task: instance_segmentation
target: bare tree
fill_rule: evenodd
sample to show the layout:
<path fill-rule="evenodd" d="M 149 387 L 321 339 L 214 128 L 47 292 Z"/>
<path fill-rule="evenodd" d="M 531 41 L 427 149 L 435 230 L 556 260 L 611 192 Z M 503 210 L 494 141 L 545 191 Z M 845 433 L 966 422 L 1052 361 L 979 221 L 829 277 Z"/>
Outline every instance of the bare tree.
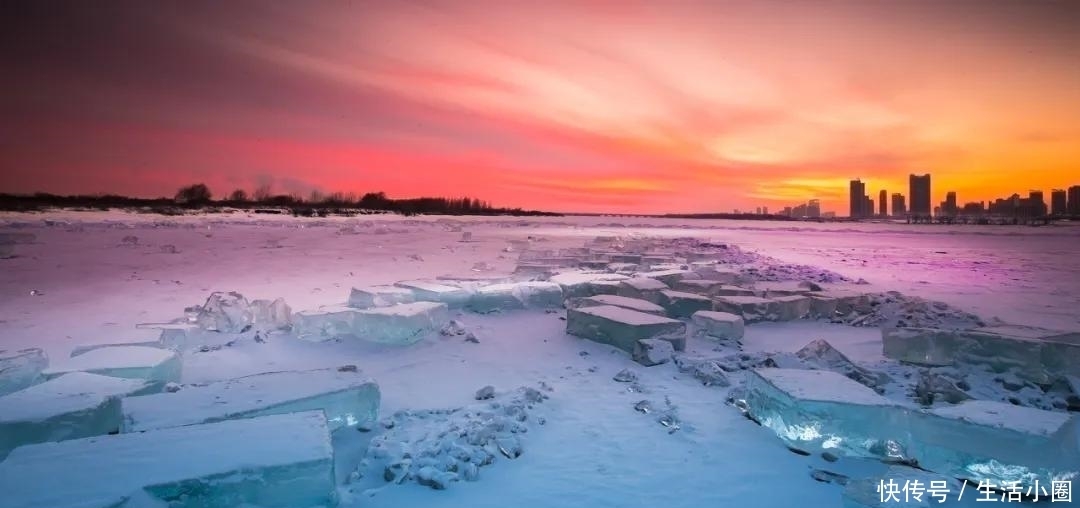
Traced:
<path fill-rule="evenodd" d="M 270 184 L 260 184 L 255 190 L 253 195 L 254 201 L 259 202 L 264 202 L 269 200 L 272 196 L 272 190 Z"/>
<path fill-rule="evenodd" d="M 245 202 L 249 199 L 246 193 L 243 189 L 236 189 L 231 193 L 229 197 L 229 201 L 236 202 Z"/>

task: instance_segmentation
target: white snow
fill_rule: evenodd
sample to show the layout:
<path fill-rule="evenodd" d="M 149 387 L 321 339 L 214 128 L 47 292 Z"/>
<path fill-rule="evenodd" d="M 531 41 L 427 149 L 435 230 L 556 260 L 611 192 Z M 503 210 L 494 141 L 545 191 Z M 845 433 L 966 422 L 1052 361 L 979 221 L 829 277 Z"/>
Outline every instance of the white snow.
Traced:
<path fill-rule="evenodd" d="M 379 388 L 375 382 L 354 370 L 330 369 L 276 372 L 253 375 L 204 385 L 187 386 L 174 393 L 165 393 L 123 398 L 121 405 L 123 416 L 122 432 L 138 432 L 147 430 L 303 411 L 322 410 L 332 431 L 345 426 L 371 425 L 377 417 L 379 404 Z"/>
<path fill-rule="evenodd" d="M 122 506 L 128 498 L 144 489 L 152 499 L 179 503 L 183 506 L 232 507 L 248 503 L 268 508 L 331 505 L 334 494 L 333 451 L 325 419 L 321 412 L 306 412 L 224 422 L 25 446 L 15 450 L 0 466 L 0 488 L 6 508 L 62 508 Z"/>
<path fill-rule="evenodd" d="M 147 380 L 157 382 L 162 384 L 180 380 L 182 364 L 181 356 L 175 351 L 153 347 L 137 346 L 112 346 L 89 350 L 77 356 L 58 360 L 43 371 L 44 376 L 50 379 L 71 372 L 86 372 L 116 377 Z"/>
<path fill-rule="evenodd" d="M 150 389 L 151 385 L 144 380 L 118 378 L 81 372 L 76 372 L 62 375 L 49 381 L 0 397 L 0 459 L 16 447 L 21 445 L 86 437 L 116 432 L 121 424 L 120 397 L 142 393 Z"/>

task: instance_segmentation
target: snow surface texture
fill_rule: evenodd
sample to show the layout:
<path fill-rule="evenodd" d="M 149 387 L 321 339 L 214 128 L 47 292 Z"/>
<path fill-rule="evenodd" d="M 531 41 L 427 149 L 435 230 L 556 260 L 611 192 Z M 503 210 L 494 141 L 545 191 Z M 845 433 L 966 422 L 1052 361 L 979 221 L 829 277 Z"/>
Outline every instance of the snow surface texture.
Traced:
<path fill-rule="evenodd" d="M 26 446 L 18 449 L 0 464 L 0 491 L 4 492 L 5 507 L 47 507 L 58 508 L 123 506 L 133 496 L 166 502 L 168 506 L 229 508 L 249 503 L 259 506 L 288 508 L 332 505 L 334 501 L 333 450 L 325 420 L 321 412 L 307 412 L 225 422 Z M 178 460 L 161 460 L 165 456 Z"/>
<path fill-rule="evenodd" d="M 344 506 L 506 506 L 612 506 L 838 506 L 844 482 L 870 484 L 897 474 L 875 460 L 791 454 L 774 434 L 755 426 L 724 401 L 738 402 L 749 369 L 778 367 L 835 371 L 895 403 L 939 409 L 966 399 L 987 400 L 1064 413 L 1080 406 L 1076 384 L 1061 380 L 1037 384 L 1012 368 L 992 373 L 988 365 L 961 363 L 939 367 L 913 366 L 883 357 L 880 325 L 964 329 L 1004 322 L 1076 331 L 1080 266 L 1070 253 L 1080 228 L 903 227 L 878 224 L 805 224 L 633 219 L 633 223 L 612 223 L 610 218 L 507 219 L 374 217 L 306 220 L 245 214 L 167 218 L 122 214 L 64 212 L 41 215 L 6 215 L 0 233 L 30 234 L 0 270 L 0 338 L 7 351 L 39 346 L 52 358 L 66 358 L 75 346 L 127 342 L 126 332 L 140 323 L 169 323 L 183 306 L 217 291 L 284 299 L 295 309 L 315 309 L 347 302 L 351 287 L 385 286 L 416 279 L 459 287 L 469 296 L 485 285 L 544 281 L 586 269 L 601 273 L 570 285 L 583 296 L 618 294 L 658 302 L 662 290 L 717 296 L 811 296 L 811 318 L 749 323 L 740 345 L 691 336 L 673 363 L 641 367 L 623 350 L 566 335 L 560 303 L 481 314 L 450 313 L 456 324 L 448 334 L 430 334 L 406 349 L 348 340 L 314 343 L 292 340 L 297 331 L 257 324 L 231 332 L 189 328 L 190 320 L 160 327 L 183 332 L 168 341 L 183 353 L 182 384 L 203 384 L 272 371 L 334 368 L 348 362 L 381 382 L 384 414 L 414 413 L 501 400 L 474 401 L 478 388 L 544 384 L 555 391 L 544 406 L 546 424 L 523 441 L 524 455 L 483 468 L 480 482 L 459 482 L 441 492 L 418 484 L 447 478 L 428 470 L 415 481 L 386 483 L 381 469 L 354 481 L 350 477 L 383 427 L 334 434 L 336 483 Z M 636 290 L 628 283 L 643 272 L 688 270 L 687 279 L 652 280 L 652 289 Z M 418 432 L 441 426 L 437 417 L 412 420 Z M 131 492 L 128 507 L 154 498 Z M 217 444 L 240 455 L 243 446 Z M 726 284 L 691 284 L 691 280 L 714 280 Z M 830 347 L 805 347 L 822 338 Z"/>

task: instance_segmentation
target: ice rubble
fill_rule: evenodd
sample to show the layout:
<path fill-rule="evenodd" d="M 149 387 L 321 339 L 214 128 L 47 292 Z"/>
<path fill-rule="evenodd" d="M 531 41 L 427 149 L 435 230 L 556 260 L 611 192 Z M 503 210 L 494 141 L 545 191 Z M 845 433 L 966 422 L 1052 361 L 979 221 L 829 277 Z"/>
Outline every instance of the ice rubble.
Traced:
<path fill-rule="evenodd" d="M 700 278 L 699 275 L 689 270 L 677 268 L 673 269 L 658 270 L 643 272 L 639 272 L 636 276 L 655 279 L 669 286 L 671 286 L 684 279 L 693 279 Z"/>
<path fill-rule="evenodd" d="M 932 366 L 945 366 L 959 363 L 985 365 L 997 373 L 1012 369 L 1020 376 L 1039 384 L 1048 384 L 1065 375 L 1080 375 L 1080 333 L 1070 333 L 1019 326 L 997 326 L 962 330 L 931 328 L 886 328 L 882 330 L 883 352 L 886 357 L 913 364 Z"/>
<path fill-rule="evenodd" d="M 739 315 L 744 319 L 746 323 L 751 323 L 769 320 L 771 315 L 775 315 L 776 309 L 776 303 L 772 300 L 754 296 L 719 296 L 714 299 L 714 310 Z"/>
<path fill-rule="evenodd" d="M 478 480 L 480 469 L 495 463 L 499 458 L 516 459 L 525 452 L 524 436 L 533 425 L 544 425 L 545 419 L 531 414 L 548 396 L 535 388 L 523 387 L 509 393 L 495 393 L 493 397 L 469 406 L 449 410 L 400 411 L 384 420 L 385 431 L 373 438 L 347 489 L 358 495 L 369 486 L 413 482 L 438 490 L 447 489 L 453 482 Z"/>
<path fill-rule="evenodd" d="M 686 332 L 686 325 L 680 321 L 614 306 L 598 306 L 567 310 L 567 333 L 573 335 L 611 345 L 630 353 L 634 351 L 638 340 L 656 338 L 670 341 L 675 349 L 680 351 L 685 348 Z"/>
<path fill-rule="evenodd" d="M 10 394 L 0 397 L 0 459 L 16 447 L 27 444 L 80 438 L 107 434 L 118 430 L 121 424 L 120 397 L 143 393 L 153 389 L 149 382 L 135 379 L 125 379 L 81 372 L 73 372 Z"/>
<path fill-rule="evenodd" d="M 140 328 L 136 328 L 131 330 L 126 330 L 114 336 L 110 336 L 107 343 L 99 343 L 78 345 L 72 349 L 70 356 L 74 357 L 96 349 L 120 346 L 138 346 L 158 348 L 166 347 L 162 337 L 167 333 L 160 329 Z"/>
<path fill-rule="evenodd" d="M 740 341 L 744 334 L 745 325 L 743 318 L 737 315 L 725 312 L 704 310 L 693 313 L 691 317 L 690 328 L 691 335 L 697 337 L 706 337 L 724 340 Z"/>
<path fill-rule="evenodd" d="M 906 412 L 903 407 L 868 388 L 840 374 L 831 371 L 770 368 L 752 370 L 747 377 L 746 404 L 750 415 L 791 447 L 811 453 L 829 452 L 840 455 L 896 460 L 907 460 L 908 456 L 904 446 L 906 439 Z"/>
<path fill-rule="evenodd" d="M 348 426 L 370 426 L 377 417 L 381 394 L 377 384 L 354 369 L 343 368 L 263 373 L 202 385 L 186 386 L 174 393 L 162 393 L 124 398 L 120 401 L 123 418 L 121 432 L 138 432 L 147 430 L 303 411 L 323 410 L 330 430 Z"/>
<path fill-rule="evenodd" d="M 206 330 L 233 333 L 243 331 L 254 323 L 254 315 L 250 308 L 250 304 L 244 296 L 235 292 L 216 292 L 211 294 L 203 305 L 195 309 L 194 321 L 200 327 Z"/>
<path fill-rule="evenodd" d="M 564 298 L 595 296 L 599 294 L 615 294 L 620 286 L 619 282 L 629 278 L 625 275 L 606 273 L 578 272 L 567 272 L 552 276 L 549 281 L 558 284 L 562 287 Z"/>
<path fill-rule="evenodd" d="M 48 365 L 48 357 L 40 348 L 29 348 L 20 350 L 0 350 L 0 396 L 17 391 L 32 385 L 41 380 L 43 371 Z"/>
<path fill-rule="evenodd" d="M 870 388 L 880 392 L 883 386 L 891 380 L 887 374 L 874 372 L 859 366 L 825 340 L 816 339 L 796 352 L 795 356 L 812 369 L 828 370 L 842 374 L 848 378 Z"/>
<path fill-rule="evenodd" d="M 632 357 L 634 361 L 644 366 L 653 366 L 663 364 L 669 362 L 672 358 L 675 352 L 671 342 L 661 339 L 638 339 L 634 346 Z"/>
<path fill-rule="evenodd" d="M 182 367 L 181 356 L 175 351 L 153 347 L 137 346 L 112 346 L 89 350 L 77 356 L 62 360 L 44 370 L 43 375 L 49 379 L 71 372 L 87 372 L 115 377 L 146 380 L 162 384 L 179 381 Z"/>
<path fill-rule="evenodd" d="M 133 499 L 163 502 L 172 507 L 229 508 L 248 503 L 266 508 L 336 505 L 333 452 L 326 420 L 322 413 L 316 411 L 263 417 L 25 446 L 17 449 L 0 465 L 0 487 L 6 508 L 100 508 L 124 506 Z"/>
<path fill-rule="evenodd" d="M 670 289 L 667 285 L 656 279 L 641 277 L 634 277 L 622 281 L 615 295 L 645 300 L 658 304 L 660 300 L 659 291 Z"/>
<path fill-rule="evenodd" d="M 354 317 L 358 310 L 352 307 L 338 306 L 329 306 L 313 310 L 297 312 L 294 316 L 294 325 L 293 329 L 297 337 L 304 341 L 321 342 L 350 336 L 354 334 L 353 323 Z"/>
<path fill-rule="evenodd" d="M 637 311 L 660 316 L 666 316 L 666 310 L 661 306 L 645 300 L 613 295 L 598 295 L 596 296 L 571 299 L 566 302 L 566 308 L 577 308 L 601 306 L 607 305 L 625 308 Z"/>

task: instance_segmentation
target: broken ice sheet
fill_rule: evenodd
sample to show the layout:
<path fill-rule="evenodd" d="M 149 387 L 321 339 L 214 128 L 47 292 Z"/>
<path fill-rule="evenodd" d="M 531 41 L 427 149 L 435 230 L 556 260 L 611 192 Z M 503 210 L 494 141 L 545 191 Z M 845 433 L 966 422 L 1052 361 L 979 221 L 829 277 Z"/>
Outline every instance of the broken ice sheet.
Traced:
<path fill-rule="evenodd" d="M 172 350 L 143 346 L 112 346 L 94 349 L 73 357 L 61 360 L 44 370 L 45 377 L 50 379 L 69 372 L 87 372 L 115 377 L 147 380 L 162 384 L 180 380 L 182 364 L 180 355 Z"/>
<path fill-rule="evenodd" d="M 17 391 L 32 385 L 42 379 L 42 372 L 48 365 L 48 358 L 39 347 L 19 350 L 0 350 L 0 396 Z"/>
<path fill-rule="evenodd" d="M 569 309 L 567 313 L 567 333 L 614 346 L 632 354 L 639 339 L 657 338 L 671 341 L 675 350 L 684 350 L 686 337 L 686 327 L 684 323 L 672 319 L 613 306 L 599 306 L 576 309 Z"/>
<path fill-rule="evenodd" d="M 351 369 L 319 369 L 317 370 L 275 372 L 259 374 L 197 386 L 188 386 L 174 393 L 163 393 L 122 399 L 123 432 L 132 432 L 241 418 L 314 410 L 322 410 L 326 415 L 329 428 L 333 430 L 348 426 L 369 425 L 376 421 L 380 400 L 379 387 L 374 381 Z"/>
<path fill-rule="evenodd" d="M 325 417 L 319 410 L 141 432 L 24 446 L 17 449 L 0 465 L 0 490 L 5 508 L 96 508 L 130 506 L 127 501 L 133 493 L 141 490 L 147 494 L 139 500 L 160 501 L 169 506 L 215 508 L 257 505 L 264 508 L 289 508 L 313 506 L 335 506 L 334 457 Z"/>
<path fill-rule="evenodd" d="M 21 445 L 102 435 L 117 431 L 121 425 L 120 397 L 145 393 L 153 388 L 151 384 L 143 380 L 118 378 L 82 372 L 73 372 L 7 395 L 0 398 L 0 459 L 16 447 Z"/>
<path fill-rule="evenodd" d="M 356 336 L 362 339 L 378 343 L 400 345 L 409 345 L 422 339 L 428 333 L 440 330 L 450 321 L 447 304 L 427 301 L 416 302 L 356 311 L 353 317 L 353 329 Z"/>

